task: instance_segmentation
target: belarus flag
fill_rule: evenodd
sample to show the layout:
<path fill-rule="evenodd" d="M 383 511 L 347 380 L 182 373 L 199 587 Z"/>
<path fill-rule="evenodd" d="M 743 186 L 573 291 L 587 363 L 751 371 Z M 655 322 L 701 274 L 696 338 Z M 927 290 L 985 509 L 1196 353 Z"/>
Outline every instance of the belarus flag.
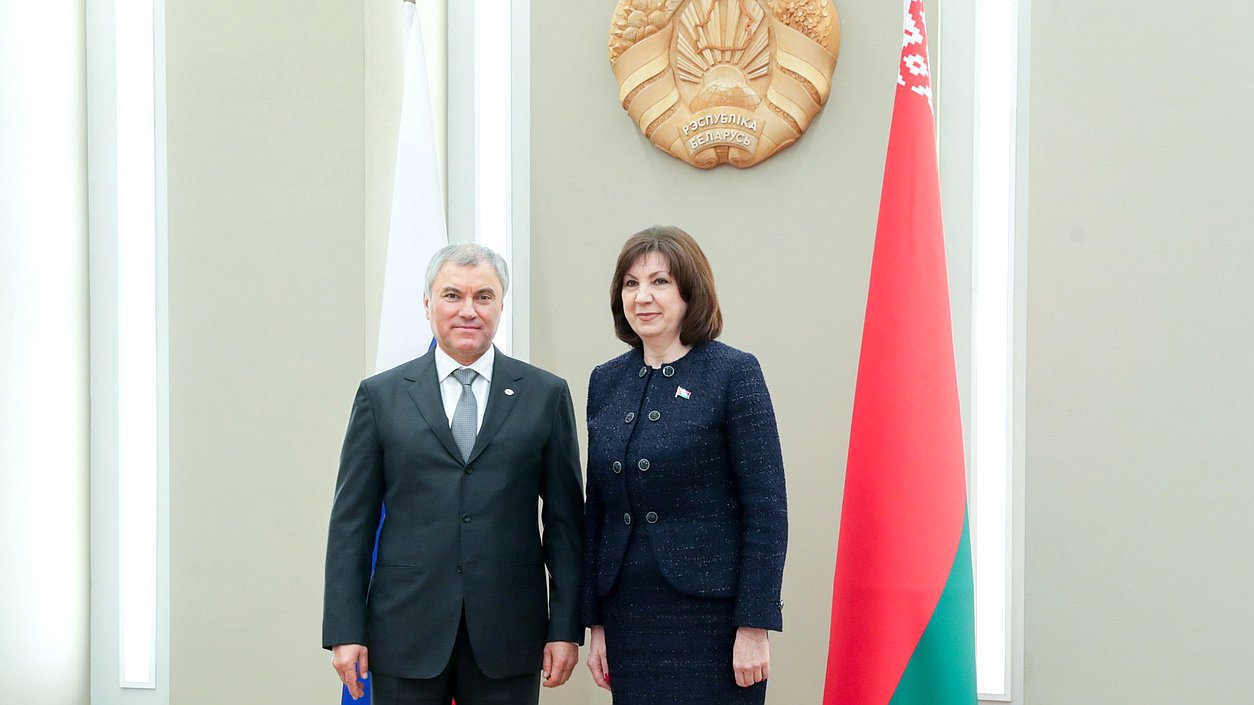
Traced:
<path fill-rule="evenodd" d="M 857 380 L 835 574 L 830 641 L 824 705 L 973 705 L 977 702 L 974 661 L 973 581 L 967 525 L 964 464 L 938 182 L 938 168 L 922 0 L 905 0 L 903 45 L 886 161 Z"/>

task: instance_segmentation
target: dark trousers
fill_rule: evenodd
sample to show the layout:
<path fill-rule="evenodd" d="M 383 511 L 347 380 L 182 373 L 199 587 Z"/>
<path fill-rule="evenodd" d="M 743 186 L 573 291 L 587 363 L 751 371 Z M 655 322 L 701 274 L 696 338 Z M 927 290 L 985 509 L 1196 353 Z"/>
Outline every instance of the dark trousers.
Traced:
<path fill-rule="evenodd" d="M 450 661 L 442 673 L 432 679 L 413 679 L 396 677 L 378 673 L 371 673 L 372 702 L 376 705 L 449 705 L 455 698 L 457 705 L 538 705 L 540 673 L 499 679 L 490 678 L 482 673 L 475 662 L 467 632 L 465 618 L 463 613 Z"/>

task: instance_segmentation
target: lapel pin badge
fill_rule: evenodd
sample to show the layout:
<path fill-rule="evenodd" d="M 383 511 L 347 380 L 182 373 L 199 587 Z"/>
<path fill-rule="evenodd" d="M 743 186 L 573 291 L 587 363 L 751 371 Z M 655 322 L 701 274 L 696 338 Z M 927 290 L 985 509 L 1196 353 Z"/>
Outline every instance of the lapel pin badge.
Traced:
<path fill-rule="evenodd" d="M 514 390 L 510 388 L 506 388 L 504 391 L 504 395 L 510 396 L 514 395 Z"/>
<path fill-rule="evenodd" d="M 675 397 L 678 397 L 686 400 L 691 398 L 691 392 L 681 386 L 677 386 L 675 393 Z"/>

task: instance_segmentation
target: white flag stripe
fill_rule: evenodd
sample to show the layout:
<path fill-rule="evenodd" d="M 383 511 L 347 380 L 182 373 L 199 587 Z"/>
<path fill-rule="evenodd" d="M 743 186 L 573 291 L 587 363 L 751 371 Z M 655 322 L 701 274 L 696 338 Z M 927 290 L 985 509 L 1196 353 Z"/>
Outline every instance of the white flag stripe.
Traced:
<path fill-rule="evenodd" d="M 402 104 L 376 361 L 376 372 L 391 368 L 426 352 L 432 335 L 422 310 L 423 283 L 426 265 L 435 251 L 447 243 L 447 230 L 440 181 L 420 20 L 414 3 L 402 2 L 404 74 Z"/>

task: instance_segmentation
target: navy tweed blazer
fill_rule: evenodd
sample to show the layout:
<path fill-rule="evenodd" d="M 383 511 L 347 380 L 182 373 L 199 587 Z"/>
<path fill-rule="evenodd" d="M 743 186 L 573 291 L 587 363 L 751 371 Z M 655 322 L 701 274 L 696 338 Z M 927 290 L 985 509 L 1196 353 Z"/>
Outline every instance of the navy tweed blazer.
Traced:
<path fill-rule="evenodd" d="M 734 624 L 776 630 L 782 629 L 781 587 L 787 539 L 787 517 L 784 472 L 774 410 L 756 357 L 713 340 L 695 347 L 681 359 L 655 370 L 644 365 L 642 351 L 636 348 L 595 368 L 590 377 L 587 408 L 588 452 L 583 581 L 582 620 L 587 625 L 601 624 L 599 602 L 615 585 L 631 531 L 646 531 L 658 568 L 675 589 L 692 596 L 735 598 Z"/>

